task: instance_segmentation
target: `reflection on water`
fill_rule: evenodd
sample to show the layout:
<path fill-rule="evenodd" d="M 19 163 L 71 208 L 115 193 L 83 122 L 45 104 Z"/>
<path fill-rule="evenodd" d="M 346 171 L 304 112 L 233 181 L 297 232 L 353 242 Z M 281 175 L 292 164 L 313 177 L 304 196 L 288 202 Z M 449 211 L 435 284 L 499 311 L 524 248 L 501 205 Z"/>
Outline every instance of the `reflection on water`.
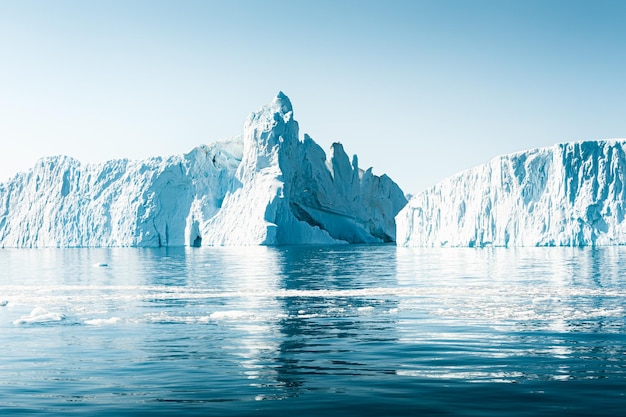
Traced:
<path fill-rule="evenodd" d="M 398 283 L 405 287 L 423 287 L 427 290 L 424 298 L 415 297 L 402 300 L 399 307 L 406 319 L 399 322 L 400 342 L 447 352 L 445 356 L 426 355 L 425 362 L 416 361 L 399 373 L 406 375 L 480 382 L 514 382 L 538 380 L 589 380 L 607 378 L 610 374 L 622 380 L 624 371 L 624 312 L 625 280 L 619 275 L 626 265 L 619 258 L 625 251 L 621 248 L 581 249 L 577 248 L 481 249 L 426 250 L 415 251 L 398 248 Z M 421 332 L 416 332 L 415 321 L 422 320 Z M 445 359 L 445 366 L 432 366 Z"/>
<path fill-rule="evenodd" d="M 391 295 L 362 297 L 353 295 L 353 290 L 370 288 L 376 286 L 395 287 L 394 253 L 386 247 L 346 247 L 313 249 L 305 247 L 293 247 L 278 251 L 278 262 L 282 269 L 281 288 L 294 293 L 305 292 L 305 296 L 284 296 L 280 298 L 284 315 L 279 322 L 281 340 L 279 356 L 281 381 L 290 389 L 289 395 L 298 396 L 300 390 L 332 392 L 342 392 L 348 389 L 346 379 L 392 372 L 383 366 L 368 360 L 368 346 L 380 346 L 395 341 L 394 323 L 395 317 L 388 312 L 397 308 L 397 296 Z M 315 290 L 326 290 L 325 294 L 315 295 Z M 333 375 L 332 379 L 320 377 L 325 375 Z"/>
<path fill-rule="evenodd" d="M 626 248 L 416 249 L 381 246 L 127 249 L 0 250 L 0 350 L 0 411 L 62 413 L 81 410 L 95 414 L 127 415 L 151 413 L 199 415 L 286 414 L 316 415 L 331 412 L 347 415 L 478 414 L 549 415 L 566 410 L 568 415 L 611 414 L 620 411 L 626 391 L 625 299 Z M 34 311 L 50 313 L 31 319 Z"/>

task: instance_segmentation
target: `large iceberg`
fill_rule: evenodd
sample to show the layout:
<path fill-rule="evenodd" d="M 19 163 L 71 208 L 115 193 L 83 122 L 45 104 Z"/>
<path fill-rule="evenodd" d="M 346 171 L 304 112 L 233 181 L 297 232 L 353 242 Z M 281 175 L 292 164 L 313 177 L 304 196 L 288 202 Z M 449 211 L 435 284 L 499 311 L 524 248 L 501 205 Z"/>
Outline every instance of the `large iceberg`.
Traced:
<path fill-rule="evenodd" d="M 398 245 L 407 246 L 572 246 L 621 245 L 626 243 L 626 140 L 612 140 L 569 143 L 497 157 L 488 163 L 450 177 L 411 199 L 409 203 L 396 217 Z"/>
<path fill-rule="evenodd" d="M 196 148 L 187 154 L 139 161 L 116 160 L 98 164 L 83 164 L 69 157 L 49 157 L 41 160 L 29 172 L 17 174 L 11 181 L 0 185 L 0 247 L 166 246 L 237 245 L 269 245 L 323 243 L 370 243 L 395 241 L 395 216 L 407 201 L 398 186 L 387 175 L 375 176 L 370 169 L 362 171 L 355 155 L 351 162 L 340 143 L 334 143 L 329 156 L 307 135 L 300 141 L 298 124 L 293 118 L 292 104 L 282 92 L 272 102 L 247 118 L 242 136 Z"/>

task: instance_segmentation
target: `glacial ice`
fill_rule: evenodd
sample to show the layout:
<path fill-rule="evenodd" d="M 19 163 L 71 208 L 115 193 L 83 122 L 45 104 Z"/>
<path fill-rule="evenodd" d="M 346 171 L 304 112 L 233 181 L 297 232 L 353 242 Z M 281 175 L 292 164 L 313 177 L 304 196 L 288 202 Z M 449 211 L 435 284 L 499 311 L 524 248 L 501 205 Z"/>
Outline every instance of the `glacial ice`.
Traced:
<path fill-rule="evenodd" d="M 407 201 L 398 186 L 387 175 L 375 176 L 370 169 L 362 171 L 355 155 L 351 162 L 340 143 L 333 144 L 329 156 L 307 135 L 301 140 L 290 100 L 281 91 L 273 102 L 247 117 L 242 136 L 195 148 L 186 154 L 164 158 L 158 157 L 140 161 L 116 160 L 95 164 L 83 164 L 73 158 L 62 156 L 42 158 L 29 172 L 17 174 L 12 180 L 0 185 L 0 247 L 79 247 L 142 246 L 268 245 L 322 243 L 366 243 L 395 241 L 395 216 Z"/>
<path fill-rule="evenodd" d="M 626 139 L 607 140 L 566 143 L 497 157 L 488 163 L 465 171 L 444 180 L 433 187 L 413 197 L 396 217 L 398 246 L 446 246 L 579 246 L 626 245 Z"/>

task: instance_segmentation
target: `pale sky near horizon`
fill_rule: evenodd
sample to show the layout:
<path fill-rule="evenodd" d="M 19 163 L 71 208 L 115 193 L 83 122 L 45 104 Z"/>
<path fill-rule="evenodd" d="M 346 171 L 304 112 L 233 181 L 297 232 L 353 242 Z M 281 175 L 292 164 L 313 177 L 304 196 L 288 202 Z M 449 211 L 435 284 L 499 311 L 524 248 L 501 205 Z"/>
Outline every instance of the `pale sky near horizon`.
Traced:
<path fill-rule="evenodd" d="M 247 115 L 272 100 L 280 89 L 291 98 L 302 136 L 306 132 L 327 151 L 332 141 L 342 142 L 348 154 L 358 154 L 361 168 L 373 167 L 376 174 L 386 173 L 408 193 L 416 193 L 454 173 L 489 160 L 497 155 L 566 141 L 626 137 L 626 1 L 505 1 L 339 1 L 168 1 L 148 0 L 67 1 L 0 0 L 0 182 L 33 166 L 39 157 L 65 154 L 86 162 L 184 153 L 201 144 L 240 134 Z"/>

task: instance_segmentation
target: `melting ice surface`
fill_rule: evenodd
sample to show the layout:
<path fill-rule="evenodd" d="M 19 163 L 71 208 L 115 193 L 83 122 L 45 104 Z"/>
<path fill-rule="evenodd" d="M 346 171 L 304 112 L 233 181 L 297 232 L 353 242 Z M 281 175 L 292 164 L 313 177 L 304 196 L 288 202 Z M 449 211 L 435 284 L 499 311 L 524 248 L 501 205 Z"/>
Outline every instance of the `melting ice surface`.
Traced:
<path fill-rule="evenodd" d="M 171 415 L 480 415 L 620 415 L 626 393 L 626 278 L 626 248 L 425 249 L 351 245 L 294 247 L 115 249 L 44 249 L 0 251 L 0 317 L 0 414 Z"/>

